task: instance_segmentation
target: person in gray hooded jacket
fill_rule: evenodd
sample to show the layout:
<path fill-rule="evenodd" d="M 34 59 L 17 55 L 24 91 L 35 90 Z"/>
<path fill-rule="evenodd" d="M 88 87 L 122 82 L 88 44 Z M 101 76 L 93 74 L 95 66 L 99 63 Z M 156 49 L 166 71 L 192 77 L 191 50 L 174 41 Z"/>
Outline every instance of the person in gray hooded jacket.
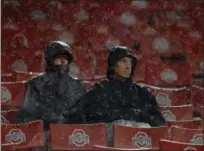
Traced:
<path fill-rule="evenodd" d="M 27 82 L 27 89 L 23 105 L 20 111 L 17 123 L 24 123 L 29 122 L 35 120 L 44 120 L 44 129 L 48 131 L 50 123 L 66 123 L 66 119 L 63 115 L 67 113 L 71 107 L 75 105 L 77 100 L 83 95 L 85 94 L 85 88 L 81 81 L 73 77 L 69 73 L 69 67 L 73 59 L 71 52 L 71 48 L 66 43 L 59 41 L 53 41 L 48 44 L 45 53 L 45 73 L 34 78 Z"/>

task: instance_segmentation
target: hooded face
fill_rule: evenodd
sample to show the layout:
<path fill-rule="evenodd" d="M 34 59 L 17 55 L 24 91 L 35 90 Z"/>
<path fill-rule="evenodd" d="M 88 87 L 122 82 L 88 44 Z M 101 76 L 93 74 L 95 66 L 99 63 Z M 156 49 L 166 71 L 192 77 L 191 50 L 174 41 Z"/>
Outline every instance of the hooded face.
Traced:
<path fill-rule="evenodd" d="M 113 47 L 110 51 L 108 58 L 107 79 L 108 78 L 113 78 L 111 77 L 126 79 L 132 79 L 137 62 L 137 60 L 136 58 L 127 47 L 119 46 Z"/>
<path fill-rule="evenodd" d="M 61 74 L 68 73 L 69 71 L 69 65 L 72 61 L 72 59 L 71 48 L 66 44 L 62 42 L 58 41 L 52 41 L 47 47 L 47 48 L 45 52 L 45 58 L 46 64 L 45 68 L 46 72 L 57 72 Z"/>
<path fill-rule="evenodd" d="M 59 55 L 61 56 L 54 57 L 53 62 L 54 65 L 67 65 L 69 63 L 66 55 Z"/>
<path fill-rule="evenodd" d="M 131 76 L 132 70 L 132 58 L 126 57 L 121 58 L 119 61 L 118 60 L 115 66 L 114 67 L 115 75 L 118 76 L 122 77 L 123 78 L 129 78 Z"/>

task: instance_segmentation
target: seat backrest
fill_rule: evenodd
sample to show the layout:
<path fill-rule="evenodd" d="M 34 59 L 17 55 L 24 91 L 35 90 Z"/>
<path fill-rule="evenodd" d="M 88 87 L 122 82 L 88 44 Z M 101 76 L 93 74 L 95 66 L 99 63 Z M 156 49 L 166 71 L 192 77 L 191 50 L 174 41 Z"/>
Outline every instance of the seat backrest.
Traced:
<path fill-rule="evenodd" d="M 159 86 L 182 86 L 191 85 L 192 83 L 192 74 L 190 69 L 190 65 L 186 62 L 181 61 L 181 62 L 166 61 L 164 62 L 160 60 L 159 62 L 157 59 L 150 58 L 152 59 L 150 60 L 148 60 L 146 64 L 145 75 L 145 83 L 152 85 Z"/>
<path fill-rule="evenodd" d="M 149 148 L 145 148 L 137 149 L 133 149 L 119 148 L 110 147 L 104 146 L 94 145 L 92 148 L 92 150 L 96 150 L 97 151 L 102 150 L 106 151 L 104 150 L 108 151 L 112 151 L 110 150 L 117 151 L 115 150 L 120 151 L 141 151 L 152 150 Z"/>
<path fill-rule="evenodd" d="M 1 77 L 1 81 L 4 82 L 15 82 L 16 80 L 16 75 L 12 73 L 8 73 L 6 74 L 2 74 Z"/>
<path fill-rule="evenodd" d="M 177 88 L 168 88 L 155 86 L 144 84 L 144 86 L 148 88 L 148 90 L 154 94 L 157 102 L 159 106 L 173 106 L 186 105 L 188 102 L 190 98 L 190 92 L 188 88 L 187 87 Z"/>
<path fill-rule="evenodd" d="M 200 112 L 200 106 L 203 106 L 204 102 L 204 94 L 203 96 L 204 91 L 204 87 L 203 87 L 196 85 L 192 85 L 191 92 L 191 99 L 193 107 L 193 111 Z"/>
<path fill-rule="evenodd" d="M 2 109 L 8 109 L 6 110 L 11 109 L 22 108 L 20 107 L 24 104 L 23 103 L 25 92 L 25 81 L 21 81 L 23 82 L 2 82 L 1 89 L 1 105 Z"/>
<path fill-rule="evenodd" d="M 21 146 L 29 148 L 39 148 L 44 146 L 45 144 L 44 145 L 45 136 L 44 138 L 43 122 L 40 120 L 36 121 L 35 121 L 23 124 L 2 124 L 1 127 L 1 138 L 2 144 L 11 144 L 9 143 L 20 144 L 17 146 L 21 147 Z"/>
<path fill-rule="evenodd" d="M 196 129 L 202 129 L 203 127 L 203 120 L 199 119 L 200 120 L 186 120 L 182 121 L 184 120 L 176 121 L 166 121 L 166 125 L 168 126 L 169 130 L 168 129 L 169 135 L 170 140 L 171 138 L 171 129 L 174 125 L 175 126 L 183 128 Z"/>
<path fill-rule="evenodd" d="M 16 72 L 16 81 L 27 81 L 40 74 L 41 73 L 27 72 L 18 72 L 20 71 Z"/>
<path fill-rule="evenodd" d="M 193 112 L 192 105 L 185 105 L 181 106 L 174 106 L 164 107 L 160 107 L 161 112 L 163 116 L 166 120 L 167 121 L 183 120 L 193 120 Z"/>
<path fill-rule="evenodd" d="M 160 149 L 162 151 L 170 151 L 168 150 L 175 151 L 183 151 L 181 150 L 186 151 L 200 151 L 204 150 L 204 145 L 194 145 L 187 143 L 183 143 L 174 141 L 166 140 L 161 139 L 159 143 Z"/>
<path fill-rule="evenodd" d="M 11 124 L 15 124 L 17 120 L 17 116 L 19 111 L 19 109 L 15 109 L 13 110 L 1 111 L 1 124 L 6 124 L 10 123 Z"/>
<path fill-rule="evenodd" d="M 21 146 L 20 144 L 16 143 L 17 144 L 13 143 L 8 143 L 10 144 L 1 144 L 1 147 L 2 151 L 28 151 L 31 149 L 27 146 Z"/>
<path fill-rule="evenodd" d="M 204 120 L 199 119 L 197 120 L 185 120 L 171 121 L 166 121 L 166 125 L 167 124 L 169 128 L 173 126 L 178 126 L 183 128 L 196 129 L 202 129 L 203 125 L 202 127 L 203 121 Z"/>
<path fill-rule="evenodd" d="M 171 140 L 174 141 L 182 142 L 187 143 L 194 144 L 196 145 L 203 144 L 204 140 L 204 136 L 203 132 L 204 130 L 202 129 L 194 129 L 182 128 L 174 126 L 172 126 L 171 129 Z"/>
<path fill-rule="evenodd" d="M 114 124 L 113 129 L 113 137 L 114 147 L 119 148 L 153 148 L 155 149 L 159 147 L 159 145 L 158 143 L 160 139 L 167 139 L 168 137 L 168 127 L 164 126 L 160 127 L 148 128 L 138 128 Z"/>
<path fill-rule="evenodd" d="M 88 150 L 92 148 L 92 145 L 98 145 L 107 146 L 107 133 L 106 124 L 102 123 L 97 123 L 99 124 L 51 124 L 50 127 L 51 148 L 53 150 L 70 150 L 74 149 L 81 150 Z"/>

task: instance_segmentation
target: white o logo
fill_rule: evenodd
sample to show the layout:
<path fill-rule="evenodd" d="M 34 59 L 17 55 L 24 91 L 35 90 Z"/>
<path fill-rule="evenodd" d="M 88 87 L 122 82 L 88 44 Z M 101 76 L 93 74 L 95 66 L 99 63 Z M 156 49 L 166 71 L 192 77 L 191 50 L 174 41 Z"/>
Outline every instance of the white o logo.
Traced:
<path fill-rule="evenodd" d="M 158 93 L 155 97 L 157 102 L 159 106 L 170 106 L 171 104 L 171 100 L 169 98 L 168 94 L 164 93 Z"/>
<path fill-rule="evenodd" d="M 5 102 L 9 100 L 11 100 L 12 96 L 11 92 L 5 87 L 3 85 L 1 88 L 1 102 Z"/>
<path fill-rule="evenodd" d="M 169 110 L 165 110 L 161 112 L 163 113 L 162 114 L 166 121 L 175 121 L 176 120 L 176 116 L 170 111 Z"/>
<path fill-rule="evenodd" d="M 72 144 L 73 144 L 78 147 L 81 147 L 87 144 L 89 144 L 90 140 L 88 135 L 81 129 L 75 129 L 72 134 L 72 135 L 69 136 L 69 143 Z"/>
<path fill-rule="evenodd" d="M 169 82 L 170 83 L 178 80 L 178 76 L 177 73 L 170 69 L 168 70 L 163 71 L 160 75 L 161 80 L 166 81 L 164 82 Z"/>
<path fill-rule="evenodd" d="M 148 136 L 145 132 L 139 132 L 133 137 L 132 138 L 132 144 L 138 146 L 136 147 L 142 148 L 151 147 L 152 146 L 151 143 L 151 138 L 149 137 Z"/>
<path fill-rule="evenodd" d="M 24 133 L 19 129 L 12 129 L 6 134 L 5 139 L 6 137 L 6 143 L 18 143 L 19 144 L 26 141 L 26 137 Z"/>

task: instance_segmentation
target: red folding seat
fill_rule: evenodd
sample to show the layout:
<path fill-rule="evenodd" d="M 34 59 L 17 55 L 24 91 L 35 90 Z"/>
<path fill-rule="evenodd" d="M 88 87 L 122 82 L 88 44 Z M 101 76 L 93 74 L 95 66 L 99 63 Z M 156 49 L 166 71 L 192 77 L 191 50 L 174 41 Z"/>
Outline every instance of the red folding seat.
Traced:
<path fill-rule="evenodd" d="M 181 150 L 186 151 L 200 151 L 204 150 L 204 145 L 193 145 L 189 143 L 183 143 L 175 141 L 165 140 L 161 139 L 163 140 L 160 140 L 159 144 L 160 148 L 160 151 L 167 151 L 171 150 L 172 151 L 176 151 L 180 150 L 181 151 Z M 182 135 L 181 137 L 183 137 Z"/>
<path fill-rule="evenodd" d="M 2 144 L 13 144 L 15 148 L 22 147 L 25 149 L 29 149 L 38 148 L 44 147 L 45 143 L 44 142 L 44 137 L 43 122 L 39 120 L 40 121 L 35 121 L 23 124 L 5 124 L 1 125 L 1 138 Z M 18 146 L 16 147 L 16 144 L 18 144 Z"/>
<path fill-rule="evenodd" d="M 12 73 L 8 73 L 6 74 L 2 74 L 1 77 L 1 81 L 4 82 L 15 82 L 16 80 L 16 75 Z"/>
<path fill-rule="evenodd" d="M 17 120 L 18 112 L 19 114 L 19 109 L 13 109 L 15 110 L 11 110 L 1 111 L 1 124 L 15 124 Z"/>
<path fill-rule="evenodd" d="M 1 92 L 1 105 L 2 109 L 12 109 L 21 108 L 23 104 L 25 91 L 25 81 L 21 81 L 23 82 L 2 82 L 1 85 L 2 83 Z"/>
<path fill-rule="evenodd" d="M 191 100 L 193 107 L 193 111 L 198 112 L 200 112 L 200 106 L 203 106 L 204 102 L 204 94 L 203 96 L 204 91 L 204 87 L 203 87 L 196 85 L 192 85 L 191 90 Z"/>
<path fill-rule="evenodd" d="M 150 61 L 147 61 L 145 72 L 146 70 L 145 79 L 145 83 L 152 85 L 159 86 L 182 86 L 191 85 L 192 81 L 192 75 L 189 64 L 184 62 L 169 62 L 171 61 L 166 62 L 155 60 L 148 60 Z M 184 75 L 186 76 L 183 76 Z"/>
<path fill-rule="evenodd" d="M 109 151 L 113 151 L 111 150 L 116 151 L 140 151 L 153 150 L 150 148 L 145 148 L 141 149 L 143 148 L 137 149 L 131 149 L 127 148 L 129 149 L 125 148 L 117 148 L 104 146 L 94 145 L 92 148 L 92 150 L 97 150 L 98 151 L 102 150 L 106 151 L 104 150 Z"/>
<path fill-rule="evenodd" d="M 107 136 L 106 125 L 102 123 L 100 123 L 98 124 L 51 124 L 50 127 L 51 149 L 54 150 L 90 150 L 92 147 L 92 145 L 98 145 L 107 146 Z"/>
<path fill-rule="evenodd" d="M 6 144 L 1 144 L 1 147 L 2 151 L 29 151 L 30 149 L 26 146 L 27 145 L 23 146 L 17 143 L 10 143 Z"/>
<path fill-rule="evenodd" d="M 204 137 L 203 133 L 203 129 L 195 129 L 181 128 L 176 126 L 172 126 L 171 131 L 171 140 L 174 141 L 182 142 L 187 143 L 198 145 L 203 145 Z"/>
<path fill-rule="evenodd" d="M 31 79 L 36 76 L 40 75 L 40 73 L 28 72 L 16 72 L 16 80 L 19 81 L 27 81 Z"/>
<path fill-rule="evenodd" d="M 189 88 L 185 87 L 179 88 L 168 88 L 156 86 L 144 84 L 148 89 L 148 90 L 154 94 L 156 99 L 159 106 L 172 106 L 187 105 L 185 104 L 189 103 L 190 97 L 190 93 Z"/>
<path fill-rule="evenodd" d="M 181 106 L 174 106 L 164 107 L 160 107 L 161 112 L 163 116 L 166 120 L 167 121 L 185 120 L 193 120 L 193 112 L 192 105 L 185 105 Z"/>
<path fill-rule="evenodd" d="M 188 61 L 190 64 L 191 69 L 193 74 L 203 74 L 204 70 L 204 60 L 203 62 L 204 54 L 203 55 L 204 44 L 202 42 L 202 36 L 203 38 L 202 32 L 198 31 L 189 31 L 191 32 L 187 33 L 186 44 L 185 48 L 186 52 L 186 54 Z"/>
<path fill-rule="evenodd" d="M 148 148 L 157 149 L 159 148 L 159 144 L 158 144 L 160 139 L 167 139 L 168 137 L 168 127 L 164 126 L 163 127 L 145 128 L 137 128 L 119 125 L 114 125 L 113 130 L 114 138 L 114 147 L 119 148 L 141 148 Z"/>
<path fill-rule="evenodd" d="M 203 128 L 203 120 L 199 119 L 200 120 L 184 120 L 170 121 L 166 121 L 166 125 L 168 125 L 169 129 L 173 126 L 178 126 L 184 128 L 195 129 L 199 129 Z"/>

